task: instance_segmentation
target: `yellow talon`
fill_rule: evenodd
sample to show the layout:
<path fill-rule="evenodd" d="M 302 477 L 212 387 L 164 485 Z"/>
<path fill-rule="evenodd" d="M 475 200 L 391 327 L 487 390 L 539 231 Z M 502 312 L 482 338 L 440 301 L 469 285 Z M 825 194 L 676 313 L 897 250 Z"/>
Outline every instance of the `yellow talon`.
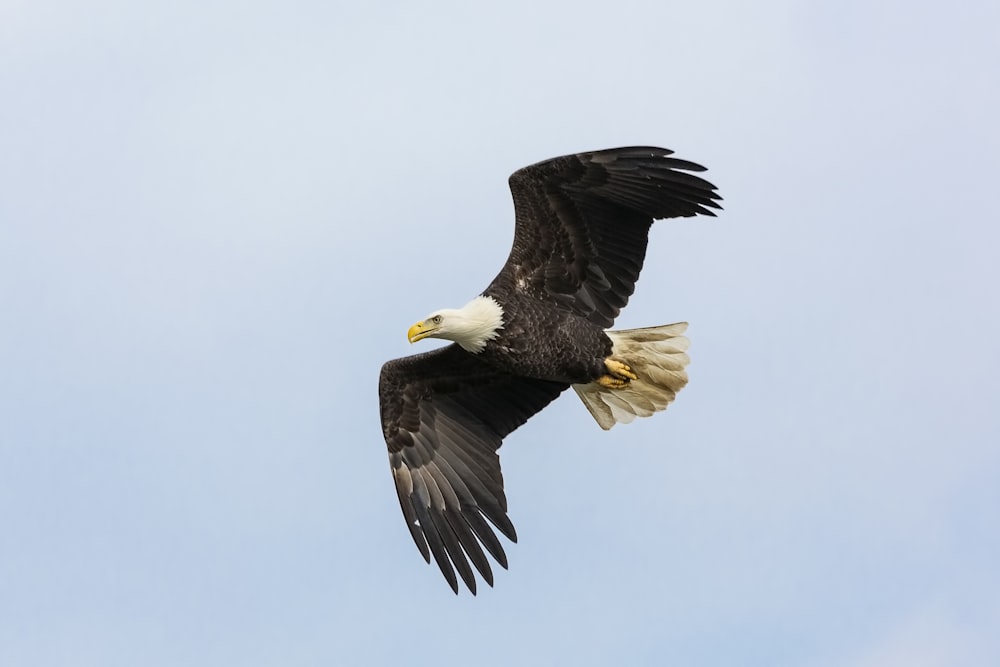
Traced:
<path fill-rule="evenodd" d="M 596 382 L 605 388 L 614 389 L 620 389 L 628 386 L 631 381 L 639 379 L 638 377 L 631 369 L 628 365 L 620 361 L 608 358 L 604 362 L 609 373 L 598 377 Z"/>
<path fill-rule="evenodd" d="M 597 378 L 596 382 L 605 388 L 614 389 L 620 389 L 626 387 L 630 381 L 617 378 L 610 375 L 603 375 Z"/>
<path fill-rule="evenodd" d="M 634 373 L 628 365 L 622 362 L 609 358 L 604 361 L 605 365 L 609 372 L 610 376 L 620 379 L 625 383 L 632 380 L 637 380 L 638 376 Z"/>

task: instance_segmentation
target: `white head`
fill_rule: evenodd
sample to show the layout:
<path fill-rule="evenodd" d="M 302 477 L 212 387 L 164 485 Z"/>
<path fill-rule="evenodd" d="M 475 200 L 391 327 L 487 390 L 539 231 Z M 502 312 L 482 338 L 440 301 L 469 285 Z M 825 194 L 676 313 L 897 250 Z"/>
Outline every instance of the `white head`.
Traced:
<path fill-rule="evenodd" d="M 454 341 L 467 351 L 477 353 L 482 351 L 488 341 L 496 338 L 503 327 L 503 309 L 492 297 L 478 296 L 460 309 L 444 309 L 434 312 L 424 320 L 413 325 L 408 332 L 408 337 L 411 343 L 430 337 Z"/>

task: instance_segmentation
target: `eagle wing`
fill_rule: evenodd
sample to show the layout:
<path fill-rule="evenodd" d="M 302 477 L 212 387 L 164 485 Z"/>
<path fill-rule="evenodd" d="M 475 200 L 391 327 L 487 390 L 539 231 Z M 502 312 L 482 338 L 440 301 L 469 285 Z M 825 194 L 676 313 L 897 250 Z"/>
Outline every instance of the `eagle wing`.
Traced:
<path fill-rule="evenodd" d="M 609 328 L 632 294 L 645 257 L 649 227 L 655 219 L 715 214 L 711 210 L 721 208 L 715 186 L 692 173 L 706 170 L 698 164 L 671 157 L 672 150 L 653 147 L 630 147 L 575 154 L 547 160 L 519 170 L 508 179 L 517 215 L 513 246 L 507 262 L 486 292 L 501 295 L 514 290 L 539 298 L 550 300 L 604 328 Z"/>
<path fill-rule="evenodd" d="M 498 453 L 503 438 L 557 397 L 568 385 L 561 383 L 517 377 L 500 372 L 453 344 L 430 352 L 387 362 L 381 370 L 379 393 L 383 429 L 400 506 L 414 542 L 427 562 L 433 557 L 454 591 L 458 591 L 455 568 L 471 592 L 476 593 L 475 579 L 469 560 L 492 587 L 493 575 L 482 547 L 504 568 L 508 567 L 505 553 L 489 522 L 514 543 L 517 535 L 508 517 Z"/>

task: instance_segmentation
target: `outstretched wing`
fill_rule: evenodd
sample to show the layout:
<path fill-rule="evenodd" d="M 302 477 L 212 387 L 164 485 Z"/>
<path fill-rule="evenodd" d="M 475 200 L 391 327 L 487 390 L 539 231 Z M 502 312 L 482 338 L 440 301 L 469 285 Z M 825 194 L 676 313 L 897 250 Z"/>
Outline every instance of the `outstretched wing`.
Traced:
<path fill-rule="evenodd" d="M 383 366 L 380 378 L 380 406 L 384 434 L 401 509 L 414 542 L 427 562 L 433 557 L 454 591 L 458 591 L 455 568 L 471 592 L 476 593 L 476 583 L 469 559 L 483 578 L 492 587 L 494 577 L 482 547 L 503 567 L 507 567 L 506 555 L 490 524 L 515 543 L 516 534 L 508 516 L 498 453 L 503 438 L 557 397 L 569 385 L 502 374 L 454 344 L 427 353 L 390 361 Z"/>
<path fill-rule="evenodd" d="M 516 171 L 509 180 L 517 218 L 512 252 L 501 272 L 484 293 L 502 296 L 514 290 L 554 302 L 604 328 L 609 328 L 633 292 L 645 257 L 649 227 L 655 219 L 701 215 L 715 216 L 712 210 L 721 208 L 715 186 L 690 172 L 704 172 L 704 166 L 671 157 L 671 150 L 653 147 L 628 147 L 557 157 Z"/>

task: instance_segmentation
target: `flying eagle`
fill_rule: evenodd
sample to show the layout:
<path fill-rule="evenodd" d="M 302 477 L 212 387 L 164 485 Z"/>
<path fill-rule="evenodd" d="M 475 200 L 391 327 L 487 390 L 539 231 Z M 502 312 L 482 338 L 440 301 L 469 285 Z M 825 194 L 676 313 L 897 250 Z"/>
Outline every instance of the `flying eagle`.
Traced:
<path fill-rule="evenodd" d="M 469 562 L 492 587 L 493 573 L 483 548 L 505 569 L 508 560 L 494 529 L 516 543 L 516 533 L 508 516 L 498 452 L 503 439 L 571 386 L 603 429 L 665 409 L 687 381 L 686 323 L 628 330 L 608 330 L 632 293 L 644 260 L 649 229 L 654 219 L 710 215 L 720 199 L 713 184 L 689 172 L 705 171 L 701 165 L 672 157 L 672 150 L 653 147 L 625 147 L 558 157 L 516 171 L 509 179 L 516 219 L 513 247 L 505 264 L 489 286 L 462 308 L 438 310 L 408 329 L 410 343 L 430 337 L 454 341 L 450 346 L 387 362 L 381 370 L 379 390 L 381 419 L 397 494 L 410 534 L 426 562 L 432 556 L 455 593 L 459 592 L 455 571 L 474 595 L 477 581 Z"/>

